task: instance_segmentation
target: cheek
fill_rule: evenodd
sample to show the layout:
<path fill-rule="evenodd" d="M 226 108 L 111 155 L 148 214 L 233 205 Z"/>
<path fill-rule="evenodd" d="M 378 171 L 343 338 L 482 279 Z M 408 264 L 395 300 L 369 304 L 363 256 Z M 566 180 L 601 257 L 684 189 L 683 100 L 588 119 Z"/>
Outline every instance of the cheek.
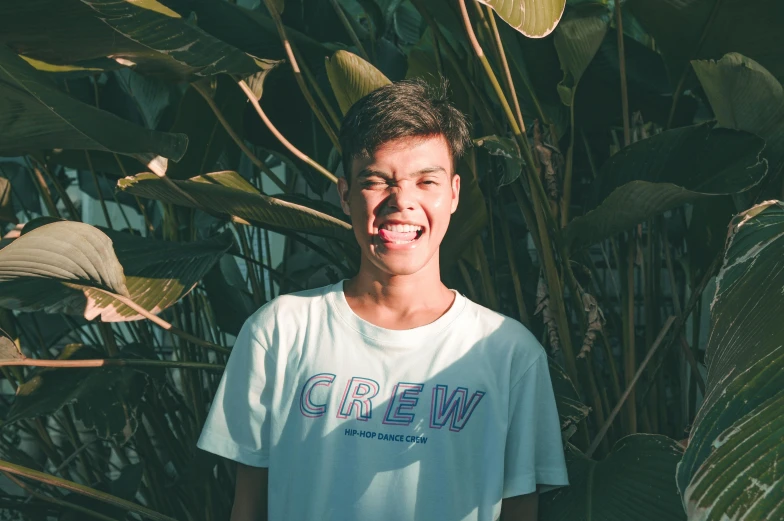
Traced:
<path fill-rule="evenodd" d="M 369 222 L 375 208 L 375 204 L 372 199 L 370 199 L 359 195 L 353 198 L 351 206 L 351 216 L 360 224 L 365 222 Z"/>
<path fill-rule="evenodd" d="M 432 200 L 430 207 L 434 210 L 440 212 L 447 211 L 451 210 L 451 201 L 452 203 L 451 193 L 442 193 Z"/>

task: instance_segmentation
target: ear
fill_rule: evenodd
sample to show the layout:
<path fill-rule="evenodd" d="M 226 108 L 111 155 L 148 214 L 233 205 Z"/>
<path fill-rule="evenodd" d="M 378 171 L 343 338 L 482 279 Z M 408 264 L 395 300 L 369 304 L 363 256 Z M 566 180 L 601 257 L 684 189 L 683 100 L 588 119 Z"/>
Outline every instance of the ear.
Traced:
<path fill-rule="evenodd" d="M 343 210 L 346 215 L 350 215 L 349 196 L 349 187 L 348 183 L 344 177 L 339 177 L 338 180 L 338 186 L 337 186 L 340 199 L 340 203 Z"/>
<path fill-rule="evenodd" d="M 451 205 L 451 213 L 453 214 L 456 210 L 458 206 L 459 201 L 460 185 L 461 180 L 459 174 L 453 174 L 451 181 L 451 190 L 452 194 Z"/>

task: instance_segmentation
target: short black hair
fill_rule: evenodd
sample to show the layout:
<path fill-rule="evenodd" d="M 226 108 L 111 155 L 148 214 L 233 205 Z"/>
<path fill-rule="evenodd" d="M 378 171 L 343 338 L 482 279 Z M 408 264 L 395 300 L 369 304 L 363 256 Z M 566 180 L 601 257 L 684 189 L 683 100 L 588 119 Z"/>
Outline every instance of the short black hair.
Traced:
<path fill-rule="evenodd" d="M 350 182 L 353 159 L 357 157 L 368 157 L 383 144 L 396 139 L 407 137 L 428 137 L 443 136 L 451 151 L 454 174 L 454 165 L 471 143 L 466 117 L 447 100 L 447 83 L 444 79 L 435 87 L 418 78 L 394 82 L 381 87 L 360 99 L 349 110 L 342 120 L 339 140 L 342 151 L 343 168 L 346 180 Z"/>

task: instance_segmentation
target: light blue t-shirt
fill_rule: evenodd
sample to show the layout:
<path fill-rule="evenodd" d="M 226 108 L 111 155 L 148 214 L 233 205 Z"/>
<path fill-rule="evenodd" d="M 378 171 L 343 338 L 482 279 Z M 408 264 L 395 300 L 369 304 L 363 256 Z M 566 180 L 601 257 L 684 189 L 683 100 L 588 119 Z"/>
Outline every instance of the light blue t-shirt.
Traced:
<path fill-rule="evenodd" d="M 308 521 L 495 520 L 500 515 L 501 499 L 529 493 L 568 484 L 558 418 L 545 351 L 523 324 L 474 303 L 455 291 L 455 302 L 445 314 L 428 325 L 406 330 L 390 330 L 376 326 L 356 316 L 345 299 L 342 281 L 334 285 L 278 297 L 259 309 L 244 325 L 231 354 L 197 446 L 202 449 L 251 466 L 269 467 L 269 520 L 274 521 Z"/>

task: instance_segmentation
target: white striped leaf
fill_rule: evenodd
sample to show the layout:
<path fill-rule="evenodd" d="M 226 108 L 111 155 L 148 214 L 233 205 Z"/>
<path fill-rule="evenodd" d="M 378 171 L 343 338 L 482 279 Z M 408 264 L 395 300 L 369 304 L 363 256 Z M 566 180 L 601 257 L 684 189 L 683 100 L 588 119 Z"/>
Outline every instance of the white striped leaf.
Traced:
<path fill-rule="evenodd" d="M 784 326 L 781 319 L 784 306 L 784 202 L 767 201 L 736 216 L 731 223 L 723 265 L 717 277 L 717 288 L 711 307 L 711 330 L 705 356 L 708 370 L 706 396 L 695 419 L 685 455 L 678 467 L 677 480 L 690 521 L 769 520 L 784 518 L 784 372 Z"/>

